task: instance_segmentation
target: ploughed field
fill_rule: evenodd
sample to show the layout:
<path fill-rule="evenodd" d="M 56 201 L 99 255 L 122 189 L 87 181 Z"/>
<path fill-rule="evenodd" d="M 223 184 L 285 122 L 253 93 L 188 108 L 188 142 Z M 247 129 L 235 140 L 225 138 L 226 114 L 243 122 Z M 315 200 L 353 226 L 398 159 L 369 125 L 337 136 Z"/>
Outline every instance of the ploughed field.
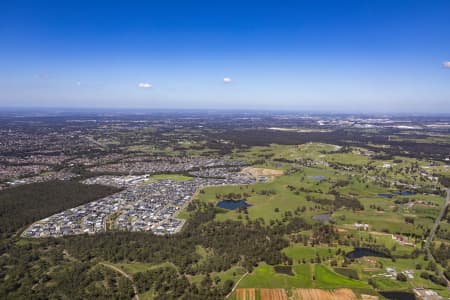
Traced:
<path fill-rule="evenodd" d="M 345 288 L 333 290 L 309 289 L 295 289 L 289 290 L 290 297 L 287 290 L 283 289 L 272 289 L 262 288 L 258 289 L 252 288 L 239 288 L 231 298 L 237 300 L 289 300 L 287 299 L 296 300 L 356 300 L 357 297 L 353 291 Z"/>

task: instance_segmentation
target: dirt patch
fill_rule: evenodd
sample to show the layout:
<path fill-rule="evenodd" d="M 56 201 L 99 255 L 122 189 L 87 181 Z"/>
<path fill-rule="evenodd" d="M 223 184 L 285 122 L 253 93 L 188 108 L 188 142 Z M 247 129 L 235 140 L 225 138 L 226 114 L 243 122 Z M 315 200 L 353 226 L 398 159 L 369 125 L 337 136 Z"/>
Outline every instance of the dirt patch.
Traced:
<path fill-rule="evenodd" d="M 249 290 L 248 288 L 248 299 L 251 300 L 256 300 L 256 290 L 254 288 L 250 288 Z"/>
<path fill-rule="evenodd" d="M 236 289 L 235 294 L 236 292 L 236 299 L 241 300 L 246 300 L 246 289 Z"/>
<path fill-rule="evenodd" d="M 370 272 L 379 271 L 382 269 L 375 267 L 371 268 L 363 268 L 364 273 L 365 272 Z"/>
<path fill-rule="evenodd" d="M 357 298 L 353 291 L 349 289 L 343 288 L 342 289 L 330 290 L 332 291 L 317 289 L 293 289 L 293 299 L 298 300 L 356 300 Z"/>
<path fill-rule="evenodd" d="M 288 300 L 288 296 L 286 291 L 283 289 L 260 289 L 261 300 Z"/>
<path fill-rule="evenodd" d="M 369 231 L 370 234 L 377 235 L 387 235 L 392 236 L 390 235 L 392 234 L 388 233 L 373 231 Z"/>
<path fill-rule="evenodd" d="M 358 299 L 351 289 L 344 288 L 333 290 L 309 289 L 292 289 L 292 297 L 289 297 L 285 289 L 275 289 L 263 288 L 259 289 L 251 288 L 239 288 L 235 290 L 235 295 L 237 300 L 256 300 L 258 294 L 258 299 L 265 300 L 338 300 L 356 300 Z M 369 295 L 362 295 L 362 300 L 378 300 L 378 297 Z"/>
<path fill-rule="evenodd" d="M 243 169 L 242 172 L 251 174 L 251 175 L 256 177 L 261 176 L 280 176 L 284 174 L 284 171 L 282 170 L 271 169 L 261 168 L 247 167 Z"/>
<path fill-rule="evenodd" d="M 364 294 L 361 294 L 361 299 L 364 300 L 377 300 L 380 298 L 377 296 L 368 295 Z"/>
<path fill-rule="evenodd" d="M 242 288 L 238 288 L 240 289 L 236 289 L 236 299 L 239 300 L 256 300 L 256 289 L 254 288 L 246 288 L 248 289 Z"/>

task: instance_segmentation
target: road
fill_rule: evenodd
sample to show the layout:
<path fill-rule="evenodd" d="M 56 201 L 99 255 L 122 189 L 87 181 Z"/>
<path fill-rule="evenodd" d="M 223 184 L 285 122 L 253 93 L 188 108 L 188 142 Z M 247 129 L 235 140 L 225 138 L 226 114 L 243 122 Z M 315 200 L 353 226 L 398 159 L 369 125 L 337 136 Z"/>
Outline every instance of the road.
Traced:
<path fill-rule="evenodd" d="M 436 261 L 431 252 L 430 247 L 433 240 L 436 232 L 442 219 L 445 215 L 445 213 L 450 203 L 450 188 L 447 189 L 447 194 L 444 205 L 443 206 L 438 217 L 437 217 L 433 226 L 426 240 L 425 247 L 426 253 L 427 251 L 427 255 L 432 261 L 436 262 Z M 445 279 L 446 280 L 447 280 L 442 271 L 439 271 L 439 275 Z M 446 285 L 450 287 L 449 282 L 448 280 Z"/>
<path fill-rule="evenodd" d="M 236 283 L 228 295 L 225 297 L 226 299 L 230 297 L 237 287 L 241 281 L 242 280 L 250 273 L 246 272 Z"/>
<path fill-rule="evenodd" d="M 140 299 L 136 285 L 135 285 L 132 277 L 121 269 L 113 265 L 107 263 L 101 262 L 102 265 L 113 270 L 114 271 L 119 273 L 130 281 L 132 284 L 133 289 L 135 294 L 135 298 L 136 300 L 140 300 Z"/>
<path fill-rule="evenodd" d="M 427 239 L 427 244 L 430 244 L 432 241 L 439 225 L 441 221 L 445 214 L 446 210 L 449 205 L 450 201 L 450 188 L 447 189 L 447 194 L 443 208 L 442 208 L 438 217 L 435 221 L 435 222 L 431 231 Z"/>

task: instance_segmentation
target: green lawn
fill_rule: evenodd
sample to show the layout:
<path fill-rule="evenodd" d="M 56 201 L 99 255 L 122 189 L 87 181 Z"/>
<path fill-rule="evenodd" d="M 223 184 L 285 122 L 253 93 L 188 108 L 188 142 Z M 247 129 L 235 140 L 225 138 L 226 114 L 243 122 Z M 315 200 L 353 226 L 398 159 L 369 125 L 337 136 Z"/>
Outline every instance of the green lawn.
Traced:
<path fill-rule="evenodd" d="M 363 281 L 355 280 L 346 277 L 335 272 L 327 267 L 323 265 L 315 265 L 315 286 L 318 288 L 322 288 L 326 289 L 347 287 L 348 288 L 366 288 L 370 286 Z"/>
<path fill-rule="evenodd" d="M 337 248 L 332 248 L 324 246 L 317 246 L 313 247 L 309 246 L 305 246 L 302 244 L 297 243 L 293 244 L 282 250 L 286 255 L 291 258 L 296 262 L 299 260 L 306 259 L 309 263 L 309 259 L 314 258 L 318 255 L 322 258 L 327 257 L 332 255 L 334 256 L 336 252 Z M 353 248 L 349 247 L 345 247 L 339 247 L 344 250 L 349 250 Z"/>
<path fill-rule="evenodd" d="M 384 245 L 396 256 L 408 257 L 415 247 L 400 246 L 390 235 L 378 234 L 385 229 L 392 233 L 401 232 L 406 238 L 410 232 L 421 236 L 430 228 L 443 202 L 443 198 L 432 194 L 419 194 L 408 196 L 395 196 L 389 199 L 377 196 L 381 193 L 391 193 L 402 189 L 394 187 L 394 183 L 400 180 L 404 183 L 416 185 L 422 184 L 432 187 L 437 185 L 430 181 L 418 179 L 419 171 L 404 172 L 417 162 L 421 166 L 427 166 L 429 162 L 403 157 L 397 157 L 387 160 L 379 160 L 368 155 L 366 149 L 351 147 L 349 152 L 339 152 L 339 146 L 316 143 L 307 143 L 299 146 L 271 145 L 267 147 L 253 147 L 245 151 L 233 152 L 232 157 L 250 162 L 261 159 L 265 161 L 255 166 L 288 170 L 295 164 L 284 161 L 276 161 L 281 158 L 292 161 L 308 158 L 316 162 L 310 167 L 300 167 L 267 183 L 239 186 L 209 187 L 196 196 L 202 201 L 216 204 L 229 193 L 247 194 L 246 199 L 251 206 L 247 209 L 248 214 L 224 210 L 215 217 L 217 221 L 248 219 L 263 219 L 267 225 L 272 220 L 282 220 L 288 211 L 293 212 L 298 208 L 307 208 L 298 215 L 313 224 L 312 216 L 328 211 L 329 206 L 306 200 L 307 195 L 320 199 L 334 200 L 331 190 L 337 191 L 342 195 L 354 197 L 364 206 L 364 210 L 356 211 L 343 207 L 334 211 L 333 218 L 339 228 L 347 230 L 342 235 L 351 235 L 348 240 Z M 327 288 L 347 287 L 358 290 L 371 290 L 367 282 L 371 275 L 384 273 L 386 267 L 392 267 L 399 271 L 415 268 L 416 263 L 426 265 L 422 257 L 415 259 L 398 259 L 393 263 L 391 259 L 375 258 L 384 265 L 379 269 L 371 263 L 359 261 L 352 263 L 349 267 L 357 272 L 362 280 L 354 280 L 336 273 L 328 265 L 327 258 L 335 255 L 338 247 L 317 246 L 313 247 L 293 243 L 282 252 L 292 259 L 294 276 L 275 273 L 272 266 L 262 263 L 240 283 L 239 287 L 248 288 L 300 288 L 304 287 Z M 423 285 L 439 290 L 439 287 L 420 278 L 417 271 L 415 278 L 403 283 L 377 276 L 381 289 L 397 289 L 410 288 Z M 411 207 L 401 204 L 396 204 L 395 200 L 409 198 L 432 203 Z M 369 223 L 371 233 L 356 231 L 352 225 L 356 223 Z M 322 265 L 309 263 L 318 255 L 322 258 Z M 327 163 L 345 164 L 345 168 L 332 168 Z M 405 217 L 414 217 L 414 224 L 405 223 Z M 338 246 L 346 252 L 351 251 L 352 247 Z M 335 257 L 340 267 L 344 257 Z M 324 180 L 315 180 L 312 176 L 325 176 Z M 269 195 L 261 193 L 263 190 L 275 192 Z M 391 164 L 390 169 L 382 165 L 387 163 Z M 443 230 L 450 230 L 450 226 L 443 226 Z M 363 268 L 375 268 L 366 272 Z M 179 216 L 186 217 L 186 213 L 182 212 Z M 300 264 L 304 258 L 307 264 Z M 307 235 L 311 232 L 300 232 Z M 411 237 L 408 241 L 415 242 Z M 419 242 L 416 247 L 421 247 Z M 444 295 L 449 291 L 443 291 Z"/>
<path fill-rule="evenodd" d="M 220 278 L 220 282 L 222 283 L 226 281 L 227 280 L 232 280 L 233 282 L 237 282 L 245 273 L 245 269 L 241 267 L 237 266 L 233 267 L 226 271 L 222 272 L 215 272 L 211 273 L 211 278 L 215 279 L 216 277 Z"/>
<path fill-rule="evenodd" d="M 407 290 L 410 288 L 407 282 L 402 282 L 388 278 L 380 277 L 374 277 L 373 279 L 376 284 L 377 287 L 381 290 Z"/>
<path fill-rule="evenodd" d="M 262 263 L 250 274 L 241 281 L 239 285 L 240 288 L 285 288 L 287 289 L 297 287 L 312 287 L 312 280 L 311 276 L 310 265 L 308 264 L 294 266 L 293 269 L 295 276 L 290 276 L 276 273 L 273 269 L 273 267 L 266 264 Z"/>
<path fill-rule="evenodd" d="M 266 264 L 260 264 L 254 271 L 241 281 L 239 285 L 240 288 L 283 288 L 287 289 L 294 288 L 322 288 L 327 289 L 344 287 L 353 288 L 369 288 L 368 284 L 362 281 L 350 279 L 346 277 L 336 273 L 327 267 L 322 265 L 313 265 L 308 263 L 293 266 L 294 276 L 285 275 L 276 273 L 273 269 L 273 267 Z M 313 273 L 315 277 L 313 281 Z"/>
<path fill-rule="evenodd" d="M 292 186 L 319 189 L 329 191 L 329 182 L 319 182 L 308 179 L 308 175 L 316 173 L 326 173 L 329 171 L 317 172 L 314 168 L 304 173 L 299 172 L 294 174 L 277 177 L 272 182 L 266 183 L 257 183 L 252 185 L 238 186 L 210 187 L 204 189 L 204 193 L 197 196 L 201 201 L 216 203 L 220 200 L 215 197 L 219 194 L 224 195 L 230 193 L 246 193 L 250 195 L 246 201 L 251 205 L 248 209 L 248 215 L 250 219 L 263 218 L 268 224 L 270 220 L 281 219 L 286 211 L 293 211 L 299 207 L 314 208 L 314 203 L 305 201 L 306 193 L 295 194 L 287 188 L 288 185 Z M 228 219 L 237 220 L 238 218 L 236 211 L 224 211 L 224 213 L 219 214 L 215 217 L 219 221 L 223 221 Z M 326 211 L 318 209 L 308 210 L 301 215 L 306 219 L 311 221 L 313 215 L 325 212 Z M 275 194 L 269 195 L 262 195 L 263 190 L 270 190 L 275 192 Z"/>

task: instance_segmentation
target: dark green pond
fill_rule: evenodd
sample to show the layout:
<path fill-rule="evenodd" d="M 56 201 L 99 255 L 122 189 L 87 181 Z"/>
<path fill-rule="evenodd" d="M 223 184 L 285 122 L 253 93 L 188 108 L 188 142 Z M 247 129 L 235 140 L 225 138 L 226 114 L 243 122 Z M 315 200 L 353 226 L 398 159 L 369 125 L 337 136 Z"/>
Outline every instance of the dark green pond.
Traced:
<path fill-rule="evenodd" d="M 250 206 L 246 201 L 246 200 L 223 200 L 217 203 L 217 207 L 230 210 L 235 210 L 239 208 L 245 207 L 249 207 Z"/>

